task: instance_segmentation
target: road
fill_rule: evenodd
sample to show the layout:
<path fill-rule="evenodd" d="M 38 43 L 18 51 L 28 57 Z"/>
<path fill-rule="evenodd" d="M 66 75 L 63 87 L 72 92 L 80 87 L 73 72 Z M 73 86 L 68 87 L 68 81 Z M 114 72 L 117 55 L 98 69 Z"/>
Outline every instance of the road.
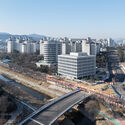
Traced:
<path fill-rule="evenodd" d="M 122 82 L 120 83 L 124 82 L 125 76 L 124 72 L 122 71 L 120 67 L 119 67 L 116 69 L 115 82 Z"/>
<path fill-rule="evenodd" d="M 120 66 L 119 63 L 120 62 L 119 59 L 117 50 L 113 50 L 115 51 L 109 51 L 108 54 L 108 67 L 110 74 L 110 78 L 106 81 L 111 82 L 112 82 L 115 84 L 113 85 L 118 92 L 123 96 L 125 96 L 125 86 L 123 86 L 123 83 L 125 78 L 125 74 L 124 73 L 119 66 Z M 114 74 L 113 72 L 114 70 Z"/>
<path fill-rule="evenodd" d="M 27 124 L 28 125 L 37 125 L 43 123 L 41 124 L 47 125 L 51 124 L 57 119 L 64 113 L 80 101 L 81 101 L 87 97 L 89 96 L 87 95 L 80 91 L 81 92 L 79 92 L 67 97 L 67 98 L 62 99 L 62 100 L 57 102 L 51 106 L 49 107 L 45 110 L 44 110 L 30 120 Z"/>
<path fill-rule="evenodd" d="M 19 102 L 15 102 L 17 103 L 17 108 L 15 112 L 13 113 L 9 119 L 4 125 L 9 125 L 14 124 L 14 122 L 19 115 L 20 114 L 22 113 L 23 107 Z"/>

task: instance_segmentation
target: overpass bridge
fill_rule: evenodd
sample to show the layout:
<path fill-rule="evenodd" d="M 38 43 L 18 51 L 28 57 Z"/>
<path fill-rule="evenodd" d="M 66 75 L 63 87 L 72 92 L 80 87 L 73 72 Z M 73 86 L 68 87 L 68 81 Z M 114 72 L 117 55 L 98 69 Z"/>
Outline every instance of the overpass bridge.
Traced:
<path fill-rule="evenodd" d="M 36 111 L 34 112 L 27 118 L 18 125 L 50 125 L 54 123 L 57 119 L 67 111 L 77 104 L 84 100 L 85 99 L 89 96 L 90 96 L 90 94 L 86 94 L 79 89 L 80 90 L 76 90 L 65 95 L 60 97 L 45 105 Z"/>

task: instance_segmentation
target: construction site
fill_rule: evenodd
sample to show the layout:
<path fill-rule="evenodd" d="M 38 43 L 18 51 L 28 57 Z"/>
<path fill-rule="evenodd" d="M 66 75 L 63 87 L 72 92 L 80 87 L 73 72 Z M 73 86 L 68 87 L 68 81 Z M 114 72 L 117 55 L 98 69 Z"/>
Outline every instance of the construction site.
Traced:
<path fill-rule="evenodd" d="M 0 73 L 4 76 L 8 78 L 16 81 L 23 85 L 36 90 L 45 94 L 49 96 L 54 99 L 69 92 L 78 88 L 78 87 L 82 87 L 84 92 L 85 91 L 92 93 L 93 96 L 87 100 L 80 104 L 74 107 L 73 107 L 71 113 L 70 111 L 68 112 L 58 119 L 56 123 L 53 124 L 63 124 L 67 125 L 73 123 L 71 124 L 79 123 L 79 125 L 87 120 L 85 119 L 91 119 L 87 121 L 91 121 L 90 124 L 100 125 L 107 124 L 111 125 L 114 124 L 119 124 L 123 122 L 124 124 L 124 107 L 121 106 L 116 104 L 116 103 L 118 101 L 117 99 L 117 95 L 116 94 L 110 86 L 110 84 L 106 83 L 93 85 L 90 83 L 84 82 L 80 82 L 72 81 L 67 79 L 61 78 L 59 78 L 55 76 L 51 76 L 46 74 L 42 74 L 38 72 L 32 74 L 33 71 L 30 70 L 28 73 L 24 72 L 22 72 L 23 68 L 22 70 L 18 70 L 18 73 L 15 69 L 11 68 L 8 67 L 4 65 L 5 66 L 0 66 Z M 80 120 L 76 121 L 75 120 L 80 118 L 81 117 L 77 118 L 78 114 L 83 118 L 84 116 L 85 118 L 84 120 L 80 122 Z M 115 99 L 117 100 L 116 102 L 110 102 L 114 100 L 110 100 L 110 97 Z M 39 104 L 43 105 L 42 104 L 41 101 Z M 35 103 L 31 101 L 32 103 L 29 104 Z M 34 101 L 36 100 L 34 99 L 33 99 Z M 100 96 L 103 95 L 102 97 Z M 38 100 L 37 103 L 39 102 Z M 88 113 L 83 113 L 86 112 Z"/>

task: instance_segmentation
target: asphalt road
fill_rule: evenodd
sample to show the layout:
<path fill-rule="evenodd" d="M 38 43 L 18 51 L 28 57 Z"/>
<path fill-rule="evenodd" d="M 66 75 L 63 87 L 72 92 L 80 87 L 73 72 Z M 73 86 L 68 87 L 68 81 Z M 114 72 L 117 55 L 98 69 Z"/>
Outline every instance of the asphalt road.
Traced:
<path fill-rule="evenodd" d="M 114 80 L 114 85 L 113 85 L 120 95 L 122 95 L 122 98 L 124 96 L 125 98 L 125 86 L 123 86 L 123 83 L 125 79 L 125 75 L 119 66 L 119 61 L 118 52 L 116 51 L 111 51 L 113 52 L 109 52 L 108 55 L 108 67 L 110 74 L 110 78 L 106 81 L 112 82 L 112 77 Z M 115 70 L 116 72 L 114 75 L 112 72 L 112 70 Z"/>
<path fill-rule="evenodd" d="M 125 76 L 124 72 L 119 68 L 117 68 L 115 78 L 115 82 L 124 82 Z"/>
<path fill-rule="evenodd" d="M 49 108 L 41 112 L 36 116 L 31 119 L 33 120 L 31 120 L 27 123 L 25 124 L 30 125 L 39 125 L 41 123 L 45 125 L 48 125 L 52 122 L 50 121 L 54 121 L 63 114 L 60 113 L 63 113 L 67 111 L 68 110 L 69 110 L 70 105 L 72 108 L 73 104 L 74 104 L 78 101 L 80 101 L 86 98 L 88 95 L 86 95 L 82 92 L 77 92 L 79 93 L 76 93 L 66 98 L 65 98 L 62 100 L 49 107 Z"/>

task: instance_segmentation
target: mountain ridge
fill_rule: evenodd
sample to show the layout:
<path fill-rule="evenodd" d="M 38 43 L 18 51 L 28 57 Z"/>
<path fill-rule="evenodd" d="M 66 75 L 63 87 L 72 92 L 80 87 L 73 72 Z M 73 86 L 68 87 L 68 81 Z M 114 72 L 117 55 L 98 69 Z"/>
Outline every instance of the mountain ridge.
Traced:
<path fill-rule="evenodd" d="M 36 34 L 32 34 L 24 35 L 12 34 L 4 32 L 0 32 L 0 40 L 4 42 L 6 42 L 7 39 L 11 37 L 19 37 L 20 36 L 25 37 L 23 36 L 31 37 L 35 40 L 38 40 L 43 38 L 47 36 Z"/>

